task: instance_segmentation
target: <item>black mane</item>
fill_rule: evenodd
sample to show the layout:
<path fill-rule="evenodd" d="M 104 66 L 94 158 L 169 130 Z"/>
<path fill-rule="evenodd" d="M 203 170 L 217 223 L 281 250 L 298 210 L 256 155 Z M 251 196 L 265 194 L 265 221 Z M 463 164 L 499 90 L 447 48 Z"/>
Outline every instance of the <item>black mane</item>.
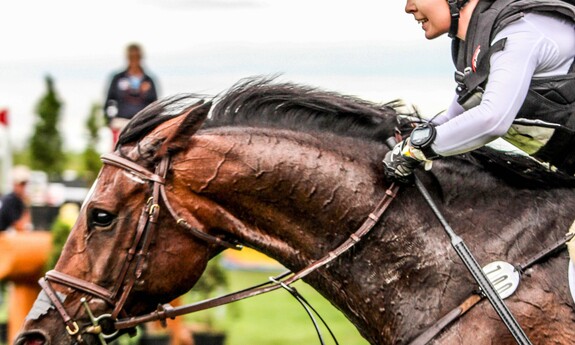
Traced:
<path fill-rule="evenodd" d="M 396 103 L 376 104 L 354 97 L 289 83 L 272 83 L 270 79 L 244 79 L 220 96 L 213 97 L 215 105 L 203 128 L 231 126 L 241 126 L 291 129 L 297 131 L 326 131 L 342 135 L 382 141 L 392 135 L 397 116 Z M 194 103 L 198 102 L 203 97 L 193 94 L 183 94 L 160 100 L 150 105 L 137 114 L 121 132 L 118 143 L 119 146 L 139 140 L 163 122 L 180 115 Z"/>
<path fill-rule="evenodd" d="M 214 98 L 215 105 L 208 121 L 204 124 L 204 128 L 231 126 L 282 128 L 298 131 L 325 131 L 344 136 L 348 136 L 381 142 L 394 134 L 394 129 L 397 125 L 398 103 L 377 104 L 354 97 L 290 83 L 272 83 L 270 79 L 258 79 L 243 80 L 222 95 Z M 467 154 L 449 158 L 481 166 L 510 185 L 522 188 L 575 188 L 575 177 L 551 171 L 542 165 L 527 157 L 505 153 L 489 147 L 483 147 Z M 191 106 L 201 100 L 201 95 L 178 95 L 154 103 L 137 114 L 123 130 L 118 141 L 118 146 L 139 140 L 150 132 L 160 124 L 183 113 Z"/>
<path fill-rule="evenodd" d="M 237 84 L 218 100 L 212 112 L 212 116 L 205 127 L 241 126 L 291 129 L 297 131 L 327 131 L 343 136 L 347 136 L 383 141 L 392 135 L 397 113 L 393 102 L 384 104 L 377 104 L 354 97 L 289 83 L 273 83 L 267 79 L 247 79 Z"/>

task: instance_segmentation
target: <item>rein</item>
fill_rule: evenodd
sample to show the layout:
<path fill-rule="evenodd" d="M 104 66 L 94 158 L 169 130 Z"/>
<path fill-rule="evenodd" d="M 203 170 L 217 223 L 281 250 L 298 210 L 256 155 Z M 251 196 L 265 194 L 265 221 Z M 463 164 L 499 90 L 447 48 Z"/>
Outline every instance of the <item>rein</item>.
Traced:
<path fill-rule="evenodd" d="M 39 283 L 66 325 L 66 331 L 80 343 L 85 343 L 81 335 L 92 334 L 100 338 L 102 344 L 106 345 L 106 340 L 115 337 L 119 330 L 128 329 L 149 321 L 160 321 L 165 324 L 166 319 L 226 304 L 283 288 L 290 291 L 290 285 L 331 262 L 355 245 L 374 227 L 397 194 L 399 186 L 392 183 L 374 210 L 357 230 L 345 241 L 336 248 L 296 273 L 287 272 L 265 283 L 223 296 L 173 308 L 170 304 L 159 305 L 157 311 L 130 318 L 123 307 L 133 287 L 140 279 L 145 265 L 152 236 L 157 227 L 161 201 L 168 211 L 178 224 L 199 239 L 208 243 L 233 249 L 240 250 L 242 246 L 198 230 L 178 214 L 169 201 L 165 189 L 165 180 L 170 162 L 170 156 L 164 156 L 153 172 L 132 161 L 111 152 L 101 157 L 104 164 L 115 166 L 151 183 L 151 196 L 143 207 L 132 245 L 128 251 L 118 278 L 111 290 L 95 284 L 54 270 L 47 272 L 45 277 L 40 279 Z M 53 282 L 101 299 L 113 307 L 112 313 L 94 317 L 85 298 L 81 302 L 91 320 L 91 324 L 81 329 L 78 323 L 69 313 L 52 287 Z M 118 319 L 121 314 L 124 319 Z"/>
<path fill-rule="evenodd" d="M 282 288 L 293 294 L 298 294 L 290 285 L 331 262 L 355 245 L 375 226 L 396 196 L 399 189 L 398 185 L 392 183 L 374 210 L 357 230 L 344 242 L 321 258 L 295 273 L 288 271 L 261 284 L 237 292 L 191 304 L 175 307 L 169 304 L 159 305 L 155 311 L 139 316 L 129 316 L 124 310 L 124 305 L 132 289 L 141 277 L 148 253 L 152 233 L 156 230 L 161 201 L 178 224 L 199 239 L 208 243 L 233 249 L 240 250 L 242 246 L 201 231 L 191 226 L 185 219 L 180 217 L 168 199 L 165 189 L 165 179 L 171 159 L 165 156 L 156 167 L 156 171 L 152 172 L 137 164 L 116 154 L 111 153 L 102 156 L 103 163 L 123 169 L 136 176 L 151 183 L 151 196 L 143 207 L 133 240 L 115 285 L 110 289 L 54 270 L 47 272 L 45 277 L 40 279 L 39 283 L 66 325 L 67 333 L 83 345 L 83 334 L 91 334 L 97 336 L 103 345 L 116 336 L 120 330 L 126 330 L 150 321 L 161 321 L 164 325 L 167 319 L 227 304 L 273 291 Z M 95 317 L 89 307 L 86 298 L 82 298 L 81 305 L 76 310 L 83 306 L 92 322 L 81 328 L 77 321 L 67 311 L 58 295 L 52 287 L 53 282 L 86 294 L 101 299 L 113 307 L 112 313 Z M 425 345 L 457 319 L 485 298 L 482 294 L 473 294 L 460 305 L 444 316 L 410 343 L 412 345 Z M 516 266 L 520 272 L 548 258 L 562 248 L 574 235 L 570 235 L 539 253 L 521 265 Z M 302 304 L 303 297 L 294 296 Z"/>
<path fill-rule="evenodd" d="M 293 273 L 289 271 L 262 284 L 245 289 L 237 292 L 195 303 L 177 307 L 172 307 L 169 303 L 158 307 L 158 310 L 148 314 L 136 317 L 132 317 L 125 320 L 120 320 L 114 325 L 118 329 L 130 328 L 139 324 L 151 321 L 164 321 L 168 318 L 172 318 L 183 315 L 219 306 L 259 295 L 289 286 L 304 277 L 329 263 L 340 256 L 357 243 L 368 233 L 379 220 L 397 194 L 399 187 L 398 185 L 392 184 L 386 191 L 384 196 L 373 212 L 368 217 L 360 227 L 343 243 L 335 249 L 320 259 L 314 262 L 296 273 Z"/>

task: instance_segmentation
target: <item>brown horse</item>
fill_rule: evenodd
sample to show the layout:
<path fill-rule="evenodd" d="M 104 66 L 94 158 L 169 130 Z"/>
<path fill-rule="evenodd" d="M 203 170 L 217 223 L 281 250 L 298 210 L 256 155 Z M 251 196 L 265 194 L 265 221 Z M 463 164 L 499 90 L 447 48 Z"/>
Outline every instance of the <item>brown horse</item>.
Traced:
<path fill-rule="evenodd" d="M 241 84 L 217 99 L 209 117 L 210 103 L 191 105 L 185 96 L 152 105 L 137 116 L 124 131 L 114 154 L 124 160 L 104 165 L 54 270 L 49 276 L 16 344 L 20 345 L 67 344 L 82 341 L 95 345 L 98 340 L 90 326 L 88 310 L 95 316 L 107 315 L 101 325 L 112 334 L 114 320 L 148 312 L 189 290 L 200 277 L 208 260 L 225 248 L 220 244 L 243 243 L 276 259 L 295 272 L 334 249 L 361 225 L 383 195 L 389 183 L 383 176 L 381 161 L 387 149 L 381 140 L 392 135 L 396 121 L 394 108 L 305 87 L 256 80 Z M 305 279 L 349 318 L 371 344 L 406 344 L 467 298 L 477 287 L 451 247 L 446 236 L 415 187 L 405 185 L 372 232 L 349 251 Z M 483 149 L 474 154 L 439 160 L 423 178 L 456 232 L 464 239 L 481 264 L 500 259 L 518 265 L 564 236 L 575 213 L 575 194 L 572 178 L 547 173 L 532 162 Z M 526 270 L 518 291 L 505 301 L 534 344 L 575 344 L 574 307 L 567 284 L 568 257 L 566 251 Z M 481 302 L 434 339 L 433 344 L 514 344 L 514 340 L 487 301 Z M 178 225 L 165 202 L 189 225 L 185 229 Z M 141 239 L 143 227 L 156 228 Z M 145 205 L 151 195 L 160 205 Z M 207 235 L 203 238 L 190 232 L 189 228 Z"/>

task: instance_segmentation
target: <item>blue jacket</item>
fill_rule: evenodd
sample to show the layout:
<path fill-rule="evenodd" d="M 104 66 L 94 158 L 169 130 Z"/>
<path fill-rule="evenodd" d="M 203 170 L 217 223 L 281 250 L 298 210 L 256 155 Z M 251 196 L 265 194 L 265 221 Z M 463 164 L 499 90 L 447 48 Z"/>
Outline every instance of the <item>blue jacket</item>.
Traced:
<path fill-rule="evenodd" d="M 157 100 L 157 93 L 155 84 L 152 78 L 144 72 L 141 79 L 130 78 L 126 70 L 113 76 L 108 92 L 105 104 L 105 113 L 109 121 L 114 117 L 118 117 L 127 119 L 131 119 L 134 115 L 151 103 Z M 147 83 L 151 86 L 147 91 L 143 91 L 140 87 Z"/>

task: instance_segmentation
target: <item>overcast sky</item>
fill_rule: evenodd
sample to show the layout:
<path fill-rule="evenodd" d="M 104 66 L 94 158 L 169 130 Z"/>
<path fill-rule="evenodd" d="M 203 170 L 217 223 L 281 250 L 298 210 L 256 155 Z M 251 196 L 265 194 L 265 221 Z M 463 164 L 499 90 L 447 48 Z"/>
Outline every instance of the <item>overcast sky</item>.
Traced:
<path fill-rule="evenodd" d="M 104 0 L 90 2 L 66 0 L 24 0 L 20 1 L 3 1 L 0 5 L 0 108 L 9 108 L 11 120 L 10 134 L 15 147 L 22 147 L 32 132 L 35 106 L 44 91 L 44 76 L 49 74 L 54 78 L 57 91 L 64 104 L 62 125 L 67 149 L 82 150 L 85 143 L 85 121 L 92 104 L 103 102 L 110 76 L 125 66 L 124 50 L 127 43 L 138 42 L 144 47 L 146 69 L 158 80 L 160 97 L 183 92 L 220 93 L 243 77 L 280 74 L 280 80 L 301 83 L 381 102 L 397 98 L 408 99 L 429 114 L 443 110 L 449 103 L 453 89 L 448 37 L 427 42 L 419 25 L 403 11 L 404 1 L 382 0 L 329 1 L 325 0 Z"/>

